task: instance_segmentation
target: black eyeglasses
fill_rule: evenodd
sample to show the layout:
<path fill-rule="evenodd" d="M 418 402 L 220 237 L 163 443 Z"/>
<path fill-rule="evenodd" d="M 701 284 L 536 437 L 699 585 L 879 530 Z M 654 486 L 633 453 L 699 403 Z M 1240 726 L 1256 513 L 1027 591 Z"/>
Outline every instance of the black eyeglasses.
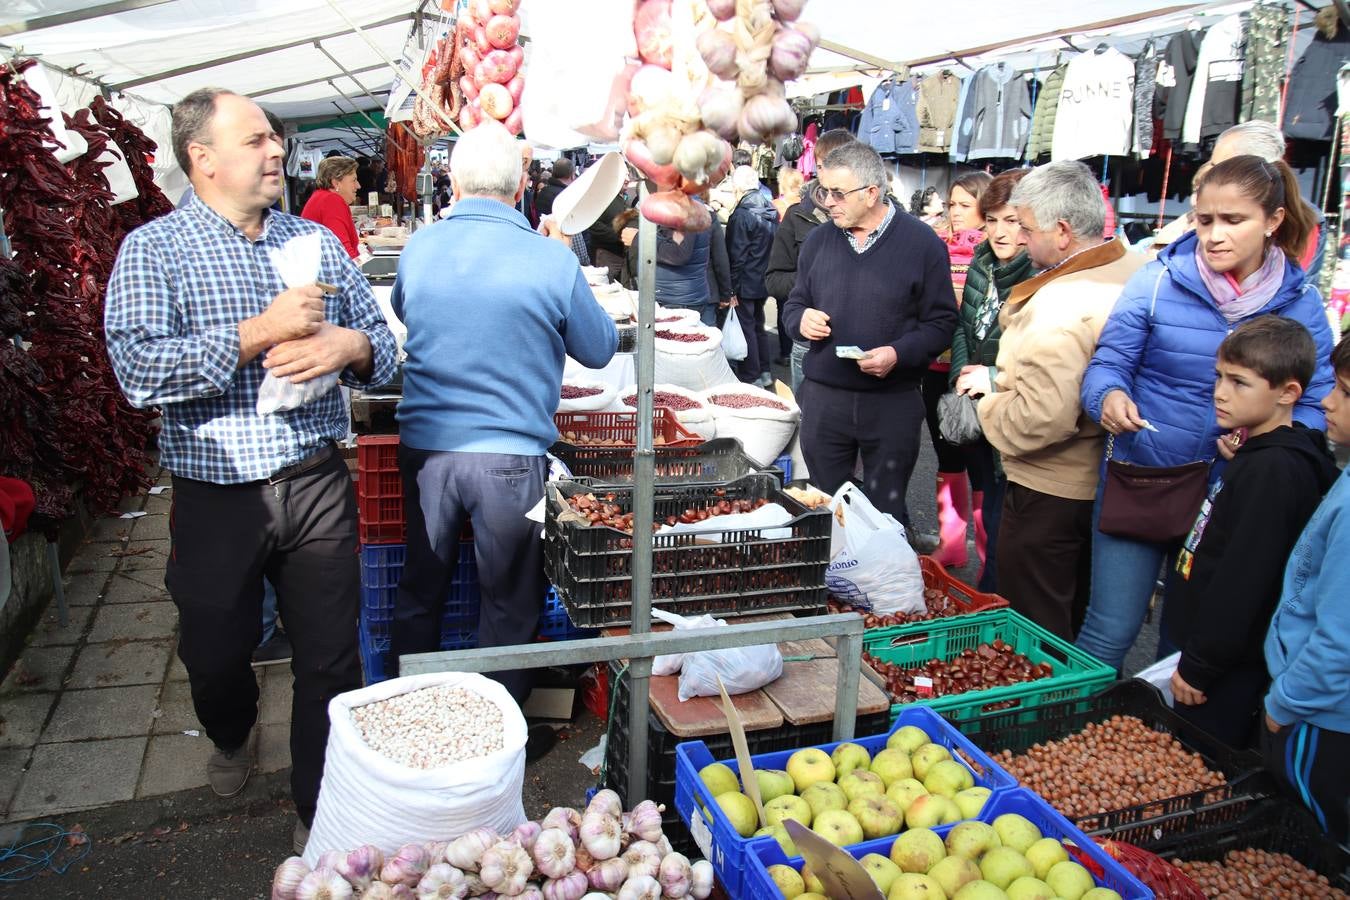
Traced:
<path fill-rule="evenodd" d="M 812 192 L 813 199 L 820 205 L 824 206 L 830 203 L 841 203 L 846 196 L 854 193 L 867 190 L 869 186 L 864 186 L 846 191 L 842 191 L 817 185 Z"/>

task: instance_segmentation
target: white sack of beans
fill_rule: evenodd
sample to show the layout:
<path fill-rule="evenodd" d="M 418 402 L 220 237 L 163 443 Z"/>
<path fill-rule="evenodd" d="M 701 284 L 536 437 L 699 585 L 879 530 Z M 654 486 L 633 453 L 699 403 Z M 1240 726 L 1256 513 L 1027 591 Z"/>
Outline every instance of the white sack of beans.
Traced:
<path fill-rule="evenodd" d="M 396 678 L 336 696 L 329 703 L 330 730 L 316 815 L 303 859 L 312 867 L 324 852 L 372 844 L 390 855 L 406 844 L 426 840 L 428 835 L 456 836 L 483 825 L 506 835 L 525 820 L 522 798 L 526 725 L 519 708 L 503 686 L 479 674 L 446 672 Z M 466 701 L 463 691 L 477 696 Z"/>
<path fill-rule="evenodd" d="M 657 328 L 680 326 L 686 326 L 701 325 L 701 317 L 698 311 L 690 308 L 664 307 L 658 305 L 655 309 L 654 320 Z"/>
<path fill-rule="evenodd" d="M 593 412 L 606 410 L 612 408 L 618 388 L 614 385 L 593 377 L 576 376 L 564 378 L 561 387 L 559 404 L 555 412 L 561 413 L 576 412 Z"/>
<path fill-rule="evenodd" d="M 759 465 L 770 465 L 782 454 L 794 435 L 800 418 L 800 409 L 793 400 L 781 397 L 775 393 L 755 386 L 735 381 L 730 381 L 704 391 L 702 395 L 714 415 L 718 437 L 733 437 L 740 440 L 746 454 Z"/>
<path fill-rule="evenodd" d="M 655 350 L 655 382 L 679 386 L 692 391 L 703 391 L 716 385 L 736 380 L 722 350 L 721 333 L 719 329 L 698 324 L 686 324 L 656 325 Z"/>
<path fill-rule="evenodd" d="M 655 384 L 654 389 L 654 406 L 665 406 L 673 411 L 676 419 L 682 426 L 705 440 L 713 440 L 716 436 L 716 425 L 712 412 L 699 393 L 673 384 Z M 636 385 L 628 385 L 618 391 L 615 397 L 616 409 L 627 412 L 636 410 Z"/>

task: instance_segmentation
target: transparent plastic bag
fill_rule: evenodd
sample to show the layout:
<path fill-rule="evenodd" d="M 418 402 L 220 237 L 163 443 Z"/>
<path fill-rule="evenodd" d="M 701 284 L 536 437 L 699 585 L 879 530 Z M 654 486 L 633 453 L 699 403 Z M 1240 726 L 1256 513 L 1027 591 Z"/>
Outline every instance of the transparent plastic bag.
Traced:
<path fill-rule="evenodd" d="M 260 388 L 256 408 L 259 415 L 295 409 L 319 399 L 338 385 L 339 374 L 334 372 L 297 384 L 268 372 Z M 321 233 L 312 232 L 289 240 L 280 248 L 270 249 L 269 256 L 273 266 L 281 276 L 288 289 L 313 284 L 318 280 L 322 250 Z"/>

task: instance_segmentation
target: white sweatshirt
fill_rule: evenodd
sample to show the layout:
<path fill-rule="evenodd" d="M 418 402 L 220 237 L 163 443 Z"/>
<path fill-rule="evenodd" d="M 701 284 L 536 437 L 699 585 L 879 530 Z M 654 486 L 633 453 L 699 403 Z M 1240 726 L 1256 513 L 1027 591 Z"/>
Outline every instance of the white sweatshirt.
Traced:
<path fill-rule="evenodd" d="M 1241 81 L 1245 55 L 1244 29 L 1241 14 L 1235 14 L 1224 18 L 1206 32 L 1199 51 L 1196 67 L 1187 104 L 1181 139 L 1183 144 L 1196 145 L 1200 144 L 1206 94 L 1210 81 Z"/>
<path fill-rule="evenodd" d="M 1130 153 L 1133 122 L 1133 94 L 1135 66 L 1132 60 L 1113 48 L 1108 48 L 1100 53 L 1094 50 L 1077 56 L 1069 62 L 1057 108 L 1052 145 L 1052 160 L 1075 160 L 1098 155 L 1121 156 Z"/>

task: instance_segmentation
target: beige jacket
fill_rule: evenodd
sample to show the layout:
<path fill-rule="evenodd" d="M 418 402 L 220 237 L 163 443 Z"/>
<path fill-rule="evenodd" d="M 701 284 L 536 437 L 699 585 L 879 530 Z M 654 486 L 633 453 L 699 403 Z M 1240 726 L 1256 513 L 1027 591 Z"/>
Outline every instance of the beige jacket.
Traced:
<path fill-rule="evenodd" d="M 981 400 L 977 410 L 987 439 L 1001 454 L 1008 481 L 1052 496 L 1076 500 L 1092 500 L 1096 493 L 1105 432 L 1082 412 L 1080 396 L 1081 381 L 1109 315 L 1128 278 L 1148 261 L 1143 254 L 1131 253 L 1119 238 L 1076 255 L 1064 263 L 1014 287 L 999 317 L 1003 330 L 997 358 L 994 392 Z"/>

